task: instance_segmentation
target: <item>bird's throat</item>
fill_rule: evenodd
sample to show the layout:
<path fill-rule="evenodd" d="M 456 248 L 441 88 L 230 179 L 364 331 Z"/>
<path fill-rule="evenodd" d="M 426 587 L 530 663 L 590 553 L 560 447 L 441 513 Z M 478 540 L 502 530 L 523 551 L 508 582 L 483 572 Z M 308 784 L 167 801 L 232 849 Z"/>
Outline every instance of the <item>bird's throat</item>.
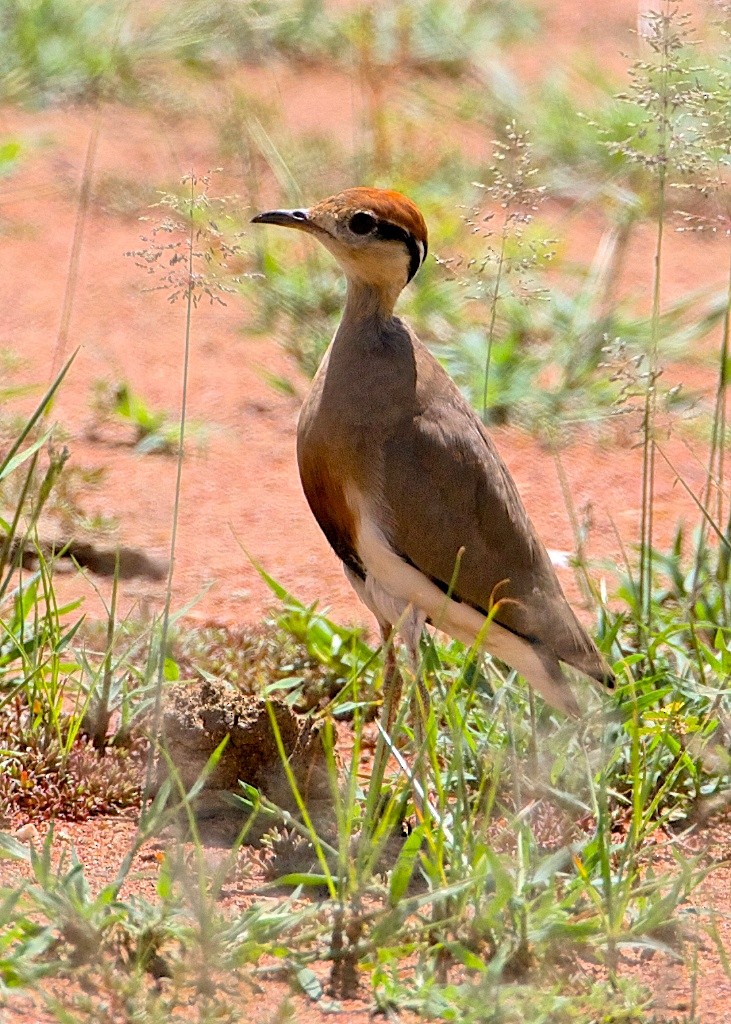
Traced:
<path fill-rule="evenodd" d="M 343 316 L 343 321 L 353 325 L 361 323 L 386 322 L 392 318 L 396 301 L 401 290 L 399 286 L 378 286 L 356 277 L 348 276 L 346 305 Z"/>

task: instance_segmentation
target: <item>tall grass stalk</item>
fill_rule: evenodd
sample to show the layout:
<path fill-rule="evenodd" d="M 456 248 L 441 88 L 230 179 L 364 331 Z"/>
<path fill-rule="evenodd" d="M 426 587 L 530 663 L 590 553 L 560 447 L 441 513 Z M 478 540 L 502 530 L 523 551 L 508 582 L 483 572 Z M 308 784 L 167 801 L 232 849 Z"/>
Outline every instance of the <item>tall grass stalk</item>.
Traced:
<path fill-rule="evenodd" d="M 482 400 L 482 414 L 483 422 L 488 423 L 488 393 L 490 373 L 498 303 L 505 259 L 505 254 L 507 238 L 507 217 L 501 233 L 500 249 L 497 259 L 494 284 L 490 302 L 490 317 L 485 355 L 485 361 L 484 380 Z"/>
<path fill-rule="evenodd" d="M 192 314 L 195 303 L 194 263 L 195 253 L 196 221 L 195 217 L 197 177 L 191 170 L 189 184 L 189 202 L 188 211 L 189 221 L 187 243 L 187 283 L 184 290 L 185 304 L 185 317 L 180 416 L 174 497 L 172 518 L 169 562 L 162 619 L 161 623 L 154 706 L 151 721 L 151 741 L 148 755 L 143 796 L 143 813 L 146 801 L 150 798 L 161 720 L 162 697 L 165 664 L 169 632 L 181 494 L 187 409 L 192 320 Z"/>
<path fill-rule="evenodd" d="M 81 252 L 92 191 L 93 176 L 103 115 L 103 107 L 100 102 L 96 108 L 86 151 L 79 198 L 77 206 L 73 237 L 58 333 L 50 370 L 50 377 L 54 376 L 64 355 L 68 341 L 72 313 L 76 292 Z"/>
<path fill-rule="evenodd" d="M 107 734 L 110 718 L 110 701 L 114 671 L 113 657 L 119 585 L 120 559 L 119 549 L 116 550 L 115 565 L 110 605 L 107 616 L 107 622 L 106 645 L 102 668 L 102 683 L 98 703 L 98 710 L 92 736 L 92 741 L 97 750 L 103 750 L 107 740 Z"/>
<path fill-rule="evenodd" d="M 704 504 L 710 508 L 712 500 L 712 490 L 715 486 L 716 496 L 714 514 L 716 522 L 720 525 L 724 522 L 725 455 L 727 432 L 727 418 L 726 405 L 727 401 L 731 331 L 731 267 L 730 263 L 727 284 L 727 302 L 723 322 L 716 393 Z M 724 533 L 726 542 L 720 545 L 717 569 L 717 578 L 721 587 L 724 621 L 728 622 L 731 611 L 726 583 L 731 565 L 731 507 L 730 505 Z M 696 573 L 698 577 L 703 550 L 707 524 L 703 520 L 701 527 Z"/>
<path fill-rule="evenodd" d="M 655 248 L 653 259 L 652 307 L 651 331 L 642 423 L 643 453 L 640 536 L 639 601 L 644 623 L 649 631 L 652 627 L 653 538 L 656 454 L 655 445 L 655 424 L 657 408 L 657 384 L 659 372 L 659 333 L 661 302 L 662 261 L 668 167 L 668 147 L 670 124 L 669 66 L 676 39 L 673 27 L 674 0 L 664 0 L 662 12 L 649 15 L 647 40 L 659 60 L 660 79 L 655 110 L 656 140 L 657 203 Z"/>
<path fill-rule="evenodd" d="M 513 120 L 505 128 L 505 141 L 495 140 L 495 162 L 490 169 L 491 179 L 490 184 L 480 186 L 491 202 L 497 205 L 501 221 L 498 248 L 488 251 L 481 264 L 481 271 L 491 264 L 493 279 L 488 289 L 489 318 L 485 350 L 482 396 L 482 422 L 488 422 L 488 395 L 498 308 L 504 276 L 517 268 L 523 269 L 534 260 L 521 245 L 523 227 L 530 223 L 543 189 L 534 185 L 532 181 L 537 171 L 532 162 L 531 147 L 526 134 L 520 131 Z M 482 221 L 489 221 L 496 215 L 494 210 L 481 217 Z M 475 231 L 481 232 L 481 227 L 474 227 Z M 509 254 L 511 244 L 515 252 Z"/>

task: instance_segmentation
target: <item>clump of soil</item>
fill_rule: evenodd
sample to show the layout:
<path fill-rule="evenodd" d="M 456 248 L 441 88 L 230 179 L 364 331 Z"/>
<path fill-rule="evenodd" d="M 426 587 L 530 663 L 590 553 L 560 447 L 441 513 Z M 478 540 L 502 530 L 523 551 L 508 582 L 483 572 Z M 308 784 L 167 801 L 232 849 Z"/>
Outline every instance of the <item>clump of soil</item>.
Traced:
<path fill-rule="evenodd" d="M 211 756 L 227 736 L 228 741 L 219 760 L 195 801 L 194 808 L 203 840 L 212 843 L 233 841 L 250 815 L 250 809 L 233 799 L 234 795 L 243 796 L 240 780 L 256 787 L 260 793 L 284 811 L 299 817 L 297 804 L 285 772 L 266 702 L 259 696 L 245 694 L 225 682 L 205 681 L 198 683 L 175 686 L 167 693 L 162 722 L 162 734 L 169 757 L 183 786 L 189 790 L 200 777 Z M 332 800 L 325 757 L 319 731 L 309 722 L 298 717 L 286 703 L 273 701 L 271 706 L 279 735 L 300 794 L 316 827 L 327 831 L 333 820 Z M 277 820 L 261 812 L 246 835 L 246 842 L 256 842 Z M 167 763 L 161 759 L 158 768 L 158 786 L 168 776 Z"/>

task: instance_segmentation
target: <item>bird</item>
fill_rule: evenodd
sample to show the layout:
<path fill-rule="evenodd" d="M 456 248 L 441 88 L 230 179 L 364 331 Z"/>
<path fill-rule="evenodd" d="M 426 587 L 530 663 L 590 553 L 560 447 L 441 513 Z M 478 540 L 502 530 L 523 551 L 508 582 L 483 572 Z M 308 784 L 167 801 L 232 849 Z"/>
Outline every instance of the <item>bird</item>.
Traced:
<path fill-rule="evenodd" d="M 394 310 L 398 298 L 428 256 L 427 224 L 417 206 L 399 191 L 355 186 L 306 208 L 269 210 L 252 218 L 254 224 L 277 225 L 309 234 L 330 252 L 347 276 L 347 290 L 342 319 L 316 373 L 297 420 L 297 461 L 306 501 L 357 594 L 377 620 L 390 664 L 383 683 L 394 687 L 393 635 L 397 630 L 416 665 L 421 634 L 427 623 L 469 646 L 476 645 L 519 673 L 550 705 L 574 717 L 580 709 L 561 662 L 610 690 L 615 686 L 612 671 L 566 599 L 549 556 L 526 511 L 517 488 L 488 430 L 440 363 Z"/>

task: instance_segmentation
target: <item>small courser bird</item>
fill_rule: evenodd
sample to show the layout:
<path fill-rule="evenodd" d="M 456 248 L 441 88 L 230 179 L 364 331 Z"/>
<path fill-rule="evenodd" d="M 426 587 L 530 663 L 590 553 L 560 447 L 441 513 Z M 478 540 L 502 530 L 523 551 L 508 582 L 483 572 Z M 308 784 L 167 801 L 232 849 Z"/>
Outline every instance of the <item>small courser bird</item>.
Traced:
<path fill-rule="evenodd" d="M 360 598 L 374 614 L 386 641 L 396 624 L 415 658 L 422 629 L 427 621 L 470 646 L 479 638 L 483 648 L 519 672 L 549 703 L 574 715 L 579 709 L 559 663 L 564 662 L 611 688 L 614 681 L 611 671 L 567 602 L 547 553 L 529 519 L 512 479 L 484 426 L 445 371 L 404 322 L 393 314 L 396 300 L 427 256 L 427 228 L 421 213 L 409 199 L 395 191 L 352 187 L 307 209 L 275 210 L 255 216 L 254 223 L 281 225 L 311 234 L 329 250 L 347 275 L 347 297 L 341 323 L 317 373 L 298 420 L 297 454 L 303 488 L 311 509 Z"/>

